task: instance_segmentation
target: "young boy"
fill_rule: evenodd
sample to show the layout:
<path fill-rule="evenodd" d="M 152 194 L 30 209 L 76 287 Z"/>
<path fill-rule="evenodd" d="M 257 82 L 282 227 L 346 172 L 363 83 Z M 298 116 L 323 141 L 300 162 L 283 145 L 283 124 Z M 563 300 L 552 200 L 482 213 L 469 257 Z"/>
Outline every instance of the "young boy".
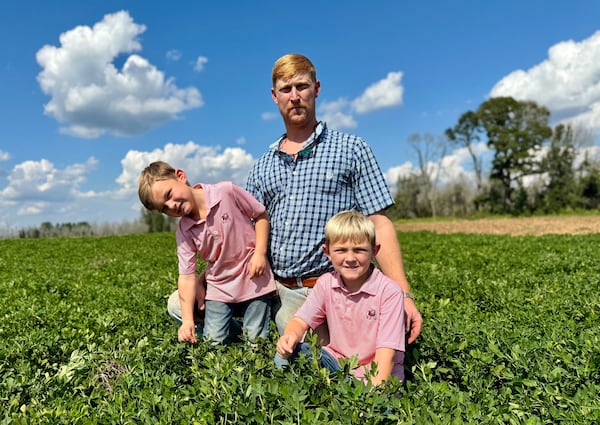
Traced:
<path fill-rule="evenodd" d="M 323 250 L 332 263 L 334 271 L 321 276 L 306 300 L 286 327 L 277 344 L 276 364 L 280 367 L 288 364 L 288 360 L 300 351 L 310 353 L 306 343 L 301 343 L 305 333 L 326 321 L 329 327 L 330 342 L 321 349 L 322 358 L 319 364 L 333 372 L 341 369 L 337 359 L 357 356 L 359 367 L 352 372 L 356 378 L 364 379 L 366 370 L 373 361 L 377 366 L 377 374 L 371 377 L 371 382 L 376 385 L 393 375 L 404 380 L 403 365 L 405 345 L 404 336 L 404 295 L 401 287 L 374 267 L 372 261 L 380 247 L 376 244 L 374 225 L 367 217 L 356 211 L 343 211 L 333 216 L 325 225 L 325 244 Z"/>
<path fill-rule="evenodd" d="M 265 208 L 247 192 L 230 182 L 189 185 L 186 174 L 182 169 L 175 169 L 165 162 L 160 161 L 149 164 L 141 173 L 138 192 L 141 202 L 147 209 L 159 211 L 171 217 L 181 217 L 176 234 L 179 265 L 178 289 L 182 315 L 178 336 L 180 342 L 196 343 L 194 313 L 195 306 L 204 311 L 204 336 L 217 343 L 224 343 L 229 335 L 229 328 L 234 311 L 240 311 L 243 316 L 243 328 L 250 340 L 268 337 L 271 301 L 276 290 L 273 275 L 266 257 L 269 223 Z M 206 289 L 196 279 L 197 253 L 208 263 L 199 281 L 206 281 Z"/>

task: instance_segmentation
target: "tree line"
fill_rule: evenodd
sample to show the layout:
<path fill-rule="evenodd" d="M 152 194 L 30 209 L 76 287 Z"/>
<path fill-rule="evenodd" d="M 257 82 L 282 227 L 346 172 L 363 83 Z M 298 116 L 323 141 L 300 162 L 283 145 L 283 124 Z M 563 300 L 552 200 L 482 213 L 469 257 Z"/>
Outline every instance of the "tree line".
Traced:
<path fill-rule="evenodd" d="M 139 219 L 131 221 L 124 221 L 120 223 L 103 223 L 99 224 L 86 222 L 70 223 L 72 222 L 52 224 L 51 222 L 44 222 L 38 227 L 21 228 L 18 232 L 18 238 L 34 238 L 61 237 L 96 236 L 103 236 L 133 234 L 151 232 L 162 232 L 175 231 L 178 221 L 174 218 L 166 216 L 156 211 L 150 211 L 143 208 Z"/>
<path fill-rule="evenodd" d="M 589 156 L 586 149 L 594 145 L 592 133 L 586 129 L 567 124 L 550 125 L 550 111 L 532 101 L 518 101 L 511 97 L 497 97 L 483 102 L 477 110 L 464 112 L 454 126 L 449 128 L 441 136 L 414 134 L 408 139 L 417 156 L 417 170 L 398 179 L 394 205 L 389 212 L 392 219 L 422 217 L 453 216 L 465 217 L 477 214 L 505 214 L 518 215 L 547 214 L 580 210 L 597 210 L 600 205 L 600 160 Z M 90 224 L 86 222 L 53 224 L 46 222 L 37 227 L 19 230 L 19 238 L 32 238 L 66 236 L 94 236 L 151 232 L 174 231 L 178 221 L 159 212 L 142 209 L 139 221 L 118 223 Z M 470 158 L 472 167 L 470 174 L 441 178 L 450 167 L 444 163 L 447 150 L 464 149 Z M 481 142 L 488 148 L 481 153 Z M 489 156 L 489 171 L 485 166 Z"/>
<path fill-rule="evenodd" d="M 586 129 L 568 124 L 560 124 L 550 127 L 550 110 L 531 101 L 518 101 L 511 97 L 497 97 L 483 102 L 476 110 L 463 113 L 456 124 L 439 136 L 415 134 L 408 139 L 417 154 L 418 169 L 410 174 L 399 177 L 395 198 L 396 204 L 391 210 L 391 217 L 396 218 L 451 216 L 467 216 L 475 214 L 507 214 L 516 215 L 547 214 L 578 210 L 596 210 L 600 204 L 600 164 L 597 158 L 590 157 L 586 149 L 594 145 L 592 133 Z M 446 150 L 462 148 L 469 154 L 473 170 L 468 174 L 444 179 Z M 489 170 L 485 170 L 486 156 L 490 157 Z M 481 153 L 481 142 L 488 148 Z"/>

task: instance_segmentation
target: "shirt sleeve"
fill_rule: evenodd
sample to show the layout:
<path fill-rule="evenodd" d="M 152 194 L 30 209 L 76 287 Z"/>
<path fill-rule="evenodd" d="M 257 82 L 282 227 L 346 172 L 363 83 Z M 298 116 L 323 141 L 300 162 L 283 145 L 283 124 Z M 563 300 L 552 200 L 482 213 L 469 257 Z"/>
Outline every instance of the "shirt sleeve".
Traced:
<path fill-rule="evenodd" d="M 177 230 L 176 235 L 179 274 L 188 274 L 195 273 L 197 266 L 197 250 L 190 235 L 182 231 L 180 225 Z"/>
<path fill-rule="evenodd" d="M 354 167 L 353 184 L 358 210 L 365 215 L 373 214 L 386 209 L 394 204 L 388 185 L 373 153 L 369 145 L 360 138 L 355 146 L 354 157 Z"/>
<path fill-rule="evenodd" d="M 263 204 L 258 201 L 252 194 L 238 186 L 232 183 L 231 193 L 236 204 L 240 211 L 241 211 L 250 218 L 253 219 L 265 212 L 265 208 Z"/>
<path fill-rule="evenodd" d="M 401 351 L 405 351 L 404 325 L 405 321 L 404 308 L 403 293 L 394 282 L 389 281 L 382 297 L 380 312 L 379 330 L 377 335 L 376 348 L 389 348 Z"/>

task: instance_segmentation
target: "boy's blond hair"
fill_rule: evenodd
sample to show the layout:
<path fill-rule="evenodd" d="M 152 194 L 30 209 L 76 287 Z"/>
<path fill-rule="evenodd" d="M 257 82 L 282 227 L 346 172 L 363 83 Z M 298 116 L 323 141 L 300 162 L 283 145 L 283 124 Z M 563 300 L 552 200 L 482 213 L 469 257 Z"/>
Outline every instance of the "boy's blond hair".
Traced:
<path fill-rule="evenodd" d="M 279 79 L 288 80 L 295 76 L 297 74 L 303 72 L 308 72 L 313 82 L 317 81 L 315 68 L 311 61 L 306 57 L 304 55 L 291 53 L 293 54 L 287 54 L 279 58 L 275 63 L 272 72 L 272 85 L 275 89 L 276 83 Z"/>
<path fill-rule="evenodd" d="M 170 179 L 176 179 L 176 170 L 168 163 L 161 161 L 157 161 L 149 164 L 141 173 L 139 180 L 138 191 L 138 195 L 141 202 L 147 210 L 154 210 L 152 195 L 152 186 L 155 182 Z"/>
<path fill-rule="evenodd" d="M 375 227 L 372 221 L 365 215 L 357 211 L 352 210 L 348 210 L 337 213 L 329 219 L 325 227 L 325 242 L 327 246 L 336 242 L 343 242 L 347 241 L 358 242 L 368 241 L 374 248 L 376 244 L 376 238 Z"/>

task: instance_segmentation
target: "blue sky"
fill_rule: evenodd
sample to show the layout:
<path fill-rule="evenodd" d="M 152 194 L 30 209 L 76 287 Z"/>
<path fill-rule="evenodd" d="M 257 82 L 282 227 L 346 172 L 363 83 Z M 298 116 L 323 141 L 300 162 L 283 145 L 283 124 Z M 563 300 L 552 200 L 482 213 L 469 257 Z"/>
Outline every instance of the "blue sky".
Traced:
<path fill-rule="evenodd" d="M 391 185 L 400 174 L 416 169 L 415 151 L 407 140 L 413 133 L 440 135 L 465 111 L 474 109 L 490 96 L 508 95 L 536 101 L 550 108 L 554 121 L 563 120 L 579 123 L 597 134 L 600 130 L 600 4 L 597 0 L 465 1 L 336 1 L 311 3 L 263 1 L 200 2 L 96 1 L 20 1 L 0 5 L 0 63 L 2 118 L 0 142 L 0 234 L 46 222 L 117 222 L 139 218 L 141 205 L 137 198 L 137 175 L 148 162 L 160 158 L 186 170 L 192 182 L 211 182 L 227 179 L 244 186 L 247 172 L 253 161 L 285 130 L 270 96 L 270 72 L 275 59 L 288 52 L 304 53 L 315 63 L 322 88 L 318 103 L 318 117 L 327 121 L 329 126 L 359 135 L 370 144 Z M 468 173 L 468 161 L 463 151 L 447 152 L 446 162 L 457 173 Z"/>

